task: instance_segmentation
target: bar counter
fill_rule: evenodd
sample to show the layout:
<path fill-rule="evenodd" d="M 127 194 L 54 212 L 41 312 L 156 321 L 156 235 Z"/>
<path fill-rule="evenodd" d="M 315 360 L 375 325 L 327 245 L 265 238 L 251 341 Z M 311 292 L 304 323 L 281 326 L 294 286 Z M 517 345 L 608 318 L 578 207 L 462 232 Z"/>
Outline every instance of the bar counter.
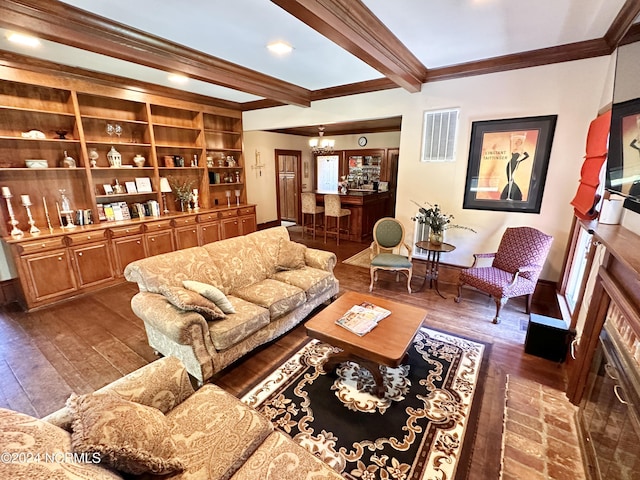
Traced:
<path fill-rule="evenodd" d="M 342 207 L 351 211 L 348 238 L 344 232 L 340 238 L 358 242 L 363 242 L 370 241 L 372 237 L 373 226 L 377 220 L 388 215 L 391 196 L 390 191 L 379 192 L 364 190 L 349 190 L 347 194 L 339 194 Z M 316 204 L 320 206 L 324 206 L 324 195 L 331 192 L 324 192 L 316 191 Z M 342 223 L 346 222 L 343 218 Z"/>

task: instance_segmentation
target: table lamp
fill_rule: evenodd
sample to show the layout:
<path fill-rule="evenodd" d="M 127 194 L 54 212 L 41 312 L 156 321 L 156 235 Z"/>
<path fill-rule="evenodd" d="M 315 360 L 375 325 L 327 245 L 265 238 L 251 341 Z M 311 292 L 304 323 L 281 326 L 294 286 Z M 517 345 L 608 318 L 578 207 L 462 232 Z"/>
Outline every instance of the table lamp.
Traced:
<path fill-rule="evenodd" d="M 163 212 L 165 215 L 169 213 L 167 206 L 166 198 L 166 194 L 172 192 L 172 190 L 168 180 L 166 177 L 161 177 L 160 180 L 160 190 L 162 194 L 163 206 Z"/>

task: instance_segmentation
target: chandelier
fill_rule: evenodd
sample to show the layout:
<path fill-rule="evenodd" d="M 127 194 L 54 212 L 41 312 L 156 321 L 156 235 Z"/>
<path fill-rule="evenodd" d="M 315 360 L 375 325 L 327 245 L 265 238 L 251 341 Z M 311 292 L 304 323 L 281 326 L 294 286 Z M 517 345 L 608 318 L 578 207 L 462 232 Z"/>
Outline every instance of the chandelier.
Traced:
<path fill-rule="evenodd" d="M 332 153 L 334 149 L 335 140 L 329 139 L 324 138 L 324 126 L 318 127 L 319 133 L 318 132 L 319 138 L 314 138 L 309 140 L 309 145 L 311 148 L 313 154 L 319 155 Z"/>

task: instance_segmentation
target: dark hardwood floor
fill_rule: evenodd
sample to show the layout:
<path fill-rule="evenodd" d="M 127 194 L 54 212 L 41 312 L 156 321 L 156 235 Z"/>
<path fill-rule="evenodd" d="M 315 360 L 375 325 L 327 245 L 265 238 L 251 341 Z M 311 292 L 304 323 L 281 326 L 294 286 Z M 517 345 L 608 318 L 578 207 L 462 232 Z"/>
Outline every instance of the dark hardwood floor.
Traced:
<path fill-rule="evenodd" d="M 156 359 L 148 344 L 142 322 L 132 312 L 129 305 L 130 299 L 138 290 L 134 284 L 124 284 L 29 313 L 22 312 L 14 305 L 0 308 L 0 406 L 41 417 L 63 406 L 70 393 L 88 393 Z M 454 303 L 456 269 L 441 268 L 440 289 L 447 298 L 443 299 L 427 288 L 409 295 L 404 281 L 395 282 L 395 274 L 382 272 L 372 295 L 421 306 L 429 310 L 426 325 L 486 342 L 490 345 L 488 368 L 470 471 L 470 479 L 493 479 L 499 476 L 505 379 L 507 374 L 528 379 L 559 390 L 564 390 L 565 375 L 564 366 L 523 353 L 527 319 L 524 298 L 511 299 L 503 309 L 502 324 L 491 324 L 495 308 L 493 301 L 489 297 L 471 290 L 464 290 L 462 303 Z M 302 324 L 279 339 L 247 356 L 217 375 L 213 381 L 235 395 L 239 395 L 291 354 L 306 338 Z M 290 228 L 292 239 L 319 248 L 336 252 L 339 258 L 335 273 L 340 282 L 341 293 L 347 290 L 368 292 L 369 269 L 343 264 L 343 260 L 364 249 L 369 245 L 344 241 L 336 248 L 335 240 L 323 244 L 321 237 L 313 241 L 308 236 L 302 241 L 300 228 Z M 535 311 L 545 314 L 555 306 L 537 303 L 534 297 Z M 420 275 L 424 267 L 416 262 L 414 275 Z M 421 279 L 415 277 L 412 285 L 415 290 L 420 286 Z"/>

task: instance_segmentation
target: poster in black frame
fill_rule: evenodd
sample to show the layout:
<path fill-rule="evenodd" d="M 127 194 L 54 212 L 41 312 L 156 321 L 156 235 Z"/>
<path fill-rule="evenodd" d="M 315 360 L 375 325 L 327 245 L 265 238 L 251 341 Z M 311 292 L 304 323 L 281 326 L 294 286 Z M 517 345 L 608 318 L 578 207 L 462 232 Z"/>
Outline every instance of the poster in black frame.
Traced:
<path fill-rule="evenodd" d="M 550 154 L 558 115 L 543 116 L 481 121 L 473 122 L 463 205 L 464 209 L 488 210 L 527 213 L 540 213 Z"/>

